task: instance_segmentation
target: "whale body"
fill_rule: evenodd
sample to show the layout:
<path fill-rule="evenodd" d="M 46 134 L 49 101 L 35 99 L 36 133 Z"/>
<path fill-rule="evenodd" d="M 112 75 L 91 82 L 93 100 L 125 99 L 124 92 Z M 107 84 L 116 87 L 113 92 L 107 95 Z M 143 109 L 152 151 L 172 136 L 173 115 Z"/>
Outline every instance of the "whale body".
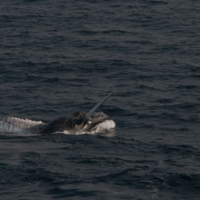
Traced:
<path fill-rule="evenodd" d="M 26 119 L 22 119 L 14 117 L 8 117 L 4 119 L 2 125 L 4 129 L 14 130 L 18 130 L 18 128 L 29 131 L 29 132 L 34 133 L 42 134 L 42 135 L 55 133 L 67 131 L 67 132 L 72 133 L 90 132 L 96 130 L 98 130 L 97 127 L 103 124 L 105 125 L 100 129 L 110 129 L 115 127 L 115 123 L 109 117 L 109 116 L 102 112 L 95 112 L 99 106 L 103 104 L 114 92 L 112 92 L 95 106 L 87 113 L 81 112 L 79 111 L 67 116 L 57 118 L 52 121 L 48 124 L 46 124 L 40 121 L 34 121 Z M 10 126 L 7 125 L 10 124 Z"/>
<path fill-rule="evenodd" d="M 71 115 L 72 116 L 60 117 L 58 118 L 49 123 L 45 128 L 40 131 L 39 130 L 39 134 L 49 134 L 59 132 L 67 131 L 71 133 L 82 132 L 87 132 L 92 131 L 94 127 L 95 127 L 99 124 L 104 122 L 107 120 L 109 120 L 109 116 L 105 114 L 102 112 L 95 112 L 88 118 L 87 119 L 85 118 L 86 114 L 82 112 L 76 112 Z"/>

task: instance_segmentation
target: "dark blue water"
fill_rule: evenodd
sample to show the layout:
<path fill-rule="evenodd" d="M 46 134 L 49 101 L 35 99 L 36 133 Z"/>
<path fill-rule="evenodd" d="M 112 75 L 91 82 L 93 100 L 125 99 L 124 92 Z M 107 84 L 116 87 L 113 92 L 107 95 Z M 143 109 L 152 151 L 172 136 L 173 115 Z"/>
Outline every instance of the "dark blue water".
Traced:
<path fill-rule="evenodd" d="M 200 193 L 200 66 L 200 6 L 199 1 L 174 0 L 108 1 L 98 1 L 30 0 L 1 0 L 0 9 L 0 119 L 10 116 L 47 122 L 66 113 L 79 110 L 87 112 L 111 91 L 116 90 L 115 94 L 99 109 L 109 115 L 116 123 L 115 134 L 111 137 L 99 134 L 91 135 L 72 135 L 58 134 L 43 136 L 24 136 L 0 133 L 0 198 L 5 200 L 16 199 L 39 199 L 43 200 L 56 199 L 129 199 L 146 200 L 153 199 L 178 200 L 199 199 Z"/>

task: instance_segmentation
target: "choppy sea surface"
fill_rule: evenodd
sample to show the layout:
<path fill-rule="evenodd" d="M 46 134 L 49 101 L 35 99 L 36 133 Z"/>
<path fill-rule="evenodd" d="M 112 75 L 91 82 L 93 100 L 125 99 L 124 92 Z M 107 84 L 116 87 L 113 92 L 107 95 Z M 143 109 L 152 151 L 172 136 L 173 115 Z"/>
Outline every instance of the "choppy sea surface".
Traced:
<path fill-rule="evenodd" d="M 32 135 L 16 133 L 7 133 L 0 128 L 0 199 L 8 200 L 13 199 L 27 200 L 72 199 L 94 199 L 109 200 L 113 199 L 150 200 L 160 199 L 165 200 L 198 200 L 200 196 L 200 26 L 200 6 L 199 1 L 191 0 L 149 0 L 133 1 L 111 0 L 107 1 L 85 0 L 80 1 L 48 0 L 1 0 L 0 11 L 0 121 L 9 116 L 40 121 L 46 123 L 65 114 L 76 111 L 88 111 L 113 90 L 117 92 L 98 109 L 107 114 L 117 124 L 114 133 L 73 135 L 73 134 Z"/>

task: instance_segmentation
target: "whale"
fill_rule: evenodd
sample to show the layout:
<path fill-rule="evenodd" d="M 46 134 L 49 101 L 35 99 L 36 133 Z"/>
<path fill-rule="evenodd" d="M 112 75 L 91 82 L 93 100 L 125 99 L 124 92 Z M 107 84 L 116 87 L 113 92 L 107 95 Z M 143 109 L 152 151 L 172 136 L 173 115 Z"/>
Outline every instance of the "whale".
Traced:
<path fill-rule="evenodd" d="M 86 113 L 78 111 L 76 112 L 75 112 L 70 116 L 58 117 L 60 118 L 55 119 L 52 121 L 44 128 L 40 131 L 38 133 L 43 135 L 48 134 L 67 131 L 71 133 L 84 132 L 89 132 L 93 130 L 97 125 L 104 122 L 108 120 L 110 120 L 109 116 L 102 112 L 94 112 L 94 113 L 89 116 L 91 117 L 86 118 Z"/>
<path fill-rule="evenodd" d="M 75 112 L 70 116 L 58 117 L 60 118 L 55 119 L 48 124 L 45 128 L 40 131 L 39 130 L 39 134 L 51 134 L 53 133 L 67 131 L 71 133 L 82 132 L 86 132 L 91 131 L 99 124 L 105 122 L 105 121 L 110 119 L 109 116 L 102 112 L 95 112 L 114 92 L 114 91 L 107 96 L 95 106 L 87 113 L 86 113 L 79 111 Z"/>
<path fill-rule="evenodd" d="M 100 111 L 96 112 L 96 110 L 116 91 L 113 91 L 102 100 L 96 105 L 88 112 L 86 113 L 81 111 L 77 111 L 69 115 L 57 118 L 51 121 L 50 123 L 46 124 L 40 121 L 34 121 L 27 119 L 22 119 L 14 117 L 8 117 L 3 120 L 5 128 L 8 123 L 12 126 L 9 126 L 10 130 L 19 130 L 15 128 L 17 127 L 26 130 L 32 133 L 36 133 L 42 135 L 46 135 L 56 133 L 61 133 L 66 131 L 69 133 L 76 133 L 91 132 L 98 129 L 96 128 L 104 125 L 107 123 L 108 126 L 104 127 L 104 129 L 110 129 L 115 127 L 115 125 L 114 121 L 110 119 L 110 117 L 106 114 Z"/>

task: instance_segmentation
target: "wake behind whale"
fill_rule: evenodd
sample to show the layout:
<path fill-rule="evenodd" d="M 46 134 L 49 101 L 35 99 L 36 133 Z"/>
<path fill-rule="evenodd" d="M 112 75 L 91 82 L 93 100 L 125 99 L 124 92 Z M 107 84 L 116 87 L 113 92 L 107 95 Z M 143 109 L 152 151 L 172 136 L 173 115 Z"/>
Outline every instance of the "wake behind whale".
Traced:
<path fill-rule="evenodd" d="M 95 133 L 104 131 L 115 128 L 115 124 L 114 121 L 109 118 L 109 116 L 102 112 L 95 112 L 99 106 L 103 104 L 114 92 L 113 92 L 110 94 L 101 101 L 86 114 L 86 113 L 78 111 L 79 112 L 75 112 L 70 115 L 62 117 L 55 119 L 48 124 L 46 124 L 40 121 L 34 121 L 27 119 L 23 119 L 12 117 L 8 117 L 4 119 L 4 120 L 0 122 L 0 132 L 25 132 L 41 134 L 43 135 L 55 133 L 68 133 L 72 134 L 91 133 Z"/>

